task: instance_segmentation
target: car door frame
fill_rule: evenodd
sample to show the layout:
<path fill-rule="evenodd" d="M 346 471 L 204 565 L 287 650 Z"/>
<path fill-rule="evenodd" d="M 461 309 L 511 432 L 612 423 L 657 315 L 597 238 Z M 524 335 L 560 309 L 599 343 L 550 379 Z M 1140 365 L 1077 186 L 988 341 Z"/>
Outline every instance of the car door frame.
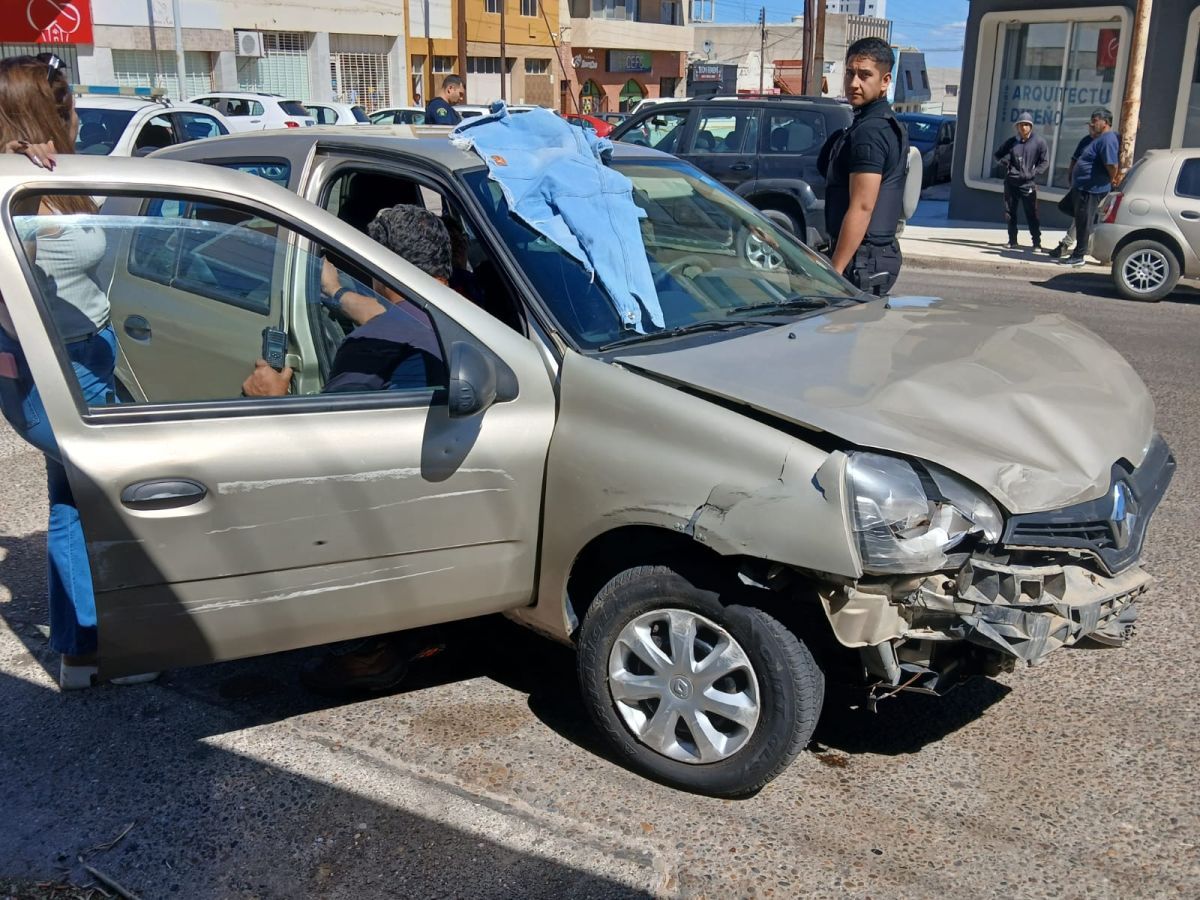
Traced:
<path fill-rule="evenodd" d="M 141 167 L 107 165 L 65 158 L 54 175 L 29 174 L 0 160 L 0 194 L 7 240 L 0 248 L 0 274 L 6 285 L 6 300 L 59 444 L 84 523 L 97 590 L 102 677 L 258 654 L 519 607 L 533 603 L 540 538 L 540 503 L 556 402 L 549 372 L 538 350 L 526 339 L 351 227 L 286 190 L 254 176 L 230 171 L 218 179 L 204 179 L 191 163 L 146 159 Z M 330 590 L 297 586 L 293 572 L 264 571 L 250 580 L 253 597 L 214 597 L 209 581 L 172 582 L 167 572 L 157 587 L 124 589 L 117 551 L 165 558 L 170 548 L 147 545 L 147 539 L 118 541 L 96 523 L 121 522 L 122 477 L 93 478 L 90 470 L 127 466 L 118 447 L 121 441 L 147 441 L 147 430 L 167 420 L 186 430 L 204 422 L 261 418 L 267 434 L 271 429 L 270 412 L 286 415 L 364 413 L 414 407 L 411 398 L 385 392 L 264 400 L 249 399 L 184 406 L 108 407 L 88 410 L 74 381 L 64 347 L 47 331 L 48 313 L 30 285 L 34 280 L 8 213 L 15 192 L 87 191 L 142 196 L 179 194 L 260 210 L 296 233 L 400 279 L 437 311 L 446 347 L 454 340 L 476 343 L 512 372 L 512 411 L 493 426 L 516 435 L 514 416 L 524 414 L 519 437 L 528 443 L 526 458 L 505 461 L 527 502 L 515 510 L 521 521 L 511 524 L 525 542 L 507 570 L 468 571 L 486 562 L 462 559 L 460 583 L 436 590 L 436 601 L 402 609 L 375 600 L 348 612 L 329 606 L 262 607 Z M 449 477 L 474 446 L 441 449 L 421 443 L 421 466 Z M 487 413 L 504 408 L 500 402 L 453 432 L 461 436 L 487 431 Z M 426 402 L 427 417 L 445 419 L 445 410 Z M 352 579 L 360 575 L 352 564 L 339 577 Z M 153 519 L 180 512 L 174 509 L 145 514 Z M 199 512 L 215 493 L 189 508 Z M 373 581 L 348 584 L 356 589 Z"/>

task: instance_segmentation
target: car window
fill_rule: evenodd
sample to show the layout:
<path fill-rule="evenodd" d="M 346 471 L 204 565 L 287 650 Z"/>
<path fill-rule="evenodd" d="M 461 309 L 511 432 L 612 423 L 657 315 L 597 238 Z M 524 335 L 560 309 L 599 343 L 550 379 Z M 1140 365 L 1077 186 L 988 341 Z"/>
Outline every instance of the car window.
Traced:
<path fill-rule="evenodd" d="M 1187 197 L 1200 198 L 1200 158 L 1185 160 L 1181 167 L 1176 186 L 1176 195 Z"/>
<path fill-rule="evenodd" d="M 175 133 L 170 115 L 164 114 L 152 118 L 140 128 L 134 144 L 134 153 L 147 153 L 157 149 L 170 146 L 176 143 Z"/>
<path fill-rule="evenodd" d="M 684 152 L 710 154 L 733 154 L 756 151 L 759 115 L 757 109 L 730 110 L 726 108 L 703 108 L 700 112 L 696 127 L 687 148 Z"/>
<path fill-rule="evenodd" d="M 311 116 L 319 124 L 327 124 L 336 121 L 336 114 L 330 109 L 326 107 L 311 105 L 305 106 L 306 115 Z"/>
<path fill-rule="evenodd" d="M 202 97 L 189 101 L 197 104 L 207 106 L 211 108 L 219 108 L 222 102 L 221 98 L 207 97 Z"/>
<path fill-rule="evenodd" d="M 224 114 L 233 117 L 241 117 L 250 115 L 250 102 L 244 99 L 238 98 L 229 98 L 225 103 Z"/>
<path fill-rule="evenodd" d="M 290 184 L 291 164 L 285 160 L 248 161 L 204 160 L 204 162 L 258 176 L 286 188 Z"/>
<path fill-rule="evenodd" d="M 689 113 L 685 111 L 678 113 L 649 114 L 638 120 L 620 139 L 621 141 L 649 147 L 670 153 L 676 152 L 685 131 Z"/>
<path fill-rule="evenodd" d="M 220 136 L 228 133 L 227 129 L 214 117 L 200 113 L 184 111 L 173 114 L 186 141 L 196 140 Z"/>
<path fill-rule="evenodd" d="M 94 333 L 98 321 L 109 320 L 118 351 L 117 378 L 136 402 L 195 402 L 241 399 L 244 384 L 267 359 L 294 370 L 291 386 L 272 369 L 265 380 L 278 391 L 249 390 L 252 397 L 390 391 L 419 395 L 423 404 L 447 384 L 441 344 L 433 319 L 414 295 L 392 278 L 365 271 L 366 279 L 356 279 L 332 266 L 328 249 L 269 216 L 237 205 L 175 195 L 149 198 L 108 197 L 101 213 L 49 217 L 16 216 L 14 227 L 34 248 L 40 274 L 30 288 L 40 297 L 53 338 L 72 340 L 81 324 Z M 54 237 L 44 236 L 53 225 Z"/>
<path fill-rule="evenodd" d="M 279 101 L 279 105 L 285 114 L 291 116 L 306 117 L 310 114 L 299 101 L 289 100 Z M 336 119 L 336 113 L 331 109 L 327 111 Z"/>
<path fill-rule="evenodd" d="M 819 152 L 826 139 L 825 119 L 819 112 L 802 111 L 774 112 L 768 116 L 766 153 L 809 154 Z"/>
<path fill-rule="evenodd" d="M 936 121 L 912 119 L 901 120 L 906 128 L 910 142 L 917 143 L 933 143 L 939 127 Z"/>
<path fill-rule="evenodd" d="M 642 247 L 650 266 L 667 329 L 743 315 L 753 307 L 784 303 L 792 298 L 818 296 L 837 303 L 854 297 L 853 291 L 829 266 L 827 261 L 792 238 L 759 213 L 693 167 L 675 161 L 651 162 L 615 161 L 613 166 L 632 180 L 634 202 L 647 213 L 640 223 Z M 482 170 L 463 175 L 496 229 L 560 326 L 583 347 L 593 349 L 628 335 L 602 285 L 563 249 L 511 216 L 499 187 Z"/>
<path fill-rule="evenodd" d="M 368 123 L 371 121 L 363 108 L 359 106 L 352 106 L 351 112 L 356 122 L 361 123 Z"/>
<path fill-rule="evenodd" d="M 124 110 L 111 110 L 79 107 L 77 111 L 80 122 L 75 145 L 76 153 L 88 155 L 107 155 L 112 152 L 133 117 L 133 112 Z"/>

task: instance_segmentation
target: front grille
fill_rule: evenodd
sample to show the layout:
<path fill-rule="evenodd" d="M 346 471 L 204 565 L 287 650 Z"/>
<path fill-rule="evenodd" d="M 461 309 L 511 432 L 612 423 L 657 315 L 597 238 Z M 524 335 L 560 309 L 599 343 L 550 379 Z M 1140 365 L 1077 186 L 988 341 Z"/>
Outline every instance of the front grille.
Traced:
<path fill-rule="evenodd" d="M 1008 520 L 1003 539 L 1004 545 L 1013 546 L 1086 551 L 1096 557 L 1110 574 L 1116 574 L 1135 562 L 1139 557 L 1148 523 L 1164 494 L 1174 473 L 1176 462 L 1162 436 L 1156 435 L 1142 464 L 1135 469 L 1121 463 L 1113 465 L 1109 489 L 1101 498 L 1057 510 L 1013 516 Z"/>

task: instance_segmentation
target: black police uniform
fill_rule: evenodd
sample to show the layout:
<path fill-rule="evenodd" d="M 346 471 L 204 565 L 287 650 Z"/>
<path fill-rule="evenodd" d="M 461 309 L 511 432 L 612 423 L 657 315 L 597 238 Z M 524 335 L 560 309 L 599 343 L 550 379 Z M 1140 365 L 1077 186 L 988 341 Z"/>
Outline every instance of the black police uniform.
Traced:
<path fill-rule="evenodd" d="M 860 289 L 879 295 L 888 293 L 896 281 L 903 261 L 895 233 L 903 214 L 903 201 L 907 170 L 908 142 L 906 130 L 896 117 L 886 99 L 881 98 L 855 111 L 852 125 L 832 135 L 822 150 L 819 165 L 826 178 L 826 223 L 833 246 L 830 251 L 832 255 L 850 204 L 850 175 L 860 173 L 879 173 L 882 177 L 881 186 L 864 239 L 843 274 Z"/>
<path fill-rule="evenodd" d="M 436 97 L 429 102 L 426 108 L 426 114 L 425 125 L 457 125 L 463 120 L 453 106 L 441 97 Z"/>

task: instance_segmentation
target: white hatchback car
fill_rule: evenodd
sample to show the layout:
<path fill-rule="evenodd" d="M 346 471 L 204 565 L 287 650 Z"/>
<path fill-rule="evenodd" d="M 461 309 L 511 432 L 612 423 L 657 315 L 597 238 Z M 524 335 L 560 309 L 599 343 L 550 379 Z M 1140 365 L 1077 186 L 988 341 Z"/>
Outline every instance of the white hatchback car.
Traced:
<path fill-rule="evenodd" d="M 77 153 L 87 155 L 143 156 L 161 148 L 184 142 L 229 134 L 233 130 L 221 114 L 204 106 L 183 103 L 175 104 L 151 98 L 148 90 L 144 96 L 121 93 L 87 93 L 83 89 L 76 93 L 75 103 L 80 123 L 75 149 Z"/>
<path fill-rule="evenodd" d="M 364 109 L 360 105 L 333 101 L 308 101 L 304 105 L 309 114 L 314 118 L 319 125 L 360 125 L 371 124 L 372 120 L 367 115 Z"/>
<path fill-rule="evenodd" d="M 300 101 L 273 94 L 248 92 L 244 93 L 215 92 L 192 98 L 191 102 L 215 109 L 226 118 L 232 131 L 239 132 L 279 128 L 309 127 L 316 124 L 316 120 Z"/>

